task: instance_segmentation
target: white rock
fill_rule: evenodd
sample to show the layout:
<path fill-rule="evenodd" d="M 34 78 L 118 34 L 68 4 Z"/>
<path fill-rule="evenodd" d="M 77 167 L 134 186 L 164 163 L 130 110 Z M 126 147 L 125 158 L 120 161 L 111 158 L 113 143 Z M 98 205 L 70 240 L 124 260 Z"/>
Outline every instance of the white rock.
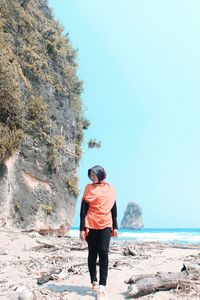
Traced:
<path fill-rule="evenodd" d="M 29 236 L 33 238 L 37 237 L 41 237 L 41 235 L 37 232 L 32 232 L 27 234 L 29 235 Z"/>
<path fill-rule="evenodd" d="M 19 295 L 18 299 L 21 300 L 32 300 L 33 298 L 33 293 L 31 292 L 27 286 L 23 285 L 24 286 L 19 286 L 16 291 L 17 291 L 17 292 Z"/>

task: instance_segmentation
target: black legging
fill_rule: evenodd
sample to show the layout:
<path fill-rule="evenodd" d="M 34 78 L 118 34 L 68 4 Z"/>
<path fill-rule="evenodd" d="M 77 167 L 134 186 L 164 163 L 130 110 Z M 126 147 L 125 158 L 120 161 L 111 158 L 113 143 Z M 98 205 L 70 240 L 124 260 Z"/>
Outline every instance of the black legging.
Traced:
<path fill-rule="evenodd" d="M 97 255 L 99 255 L 99 259 L 100 277 L 99 284 L 105 286 L 106 284 L 107 277 L 108 273 L 108 255 L 109 247 L 111 232 L 111 228 L 104 228 L 106 229 L 98 230 L 94 229 L 90 229 L 86 241 L 87 239 L 89 253 L 88 254 L 88 265 L 90 274 L 91 282 L 96 281 L 97 283 L 97 274 L 96 267 Z"/>

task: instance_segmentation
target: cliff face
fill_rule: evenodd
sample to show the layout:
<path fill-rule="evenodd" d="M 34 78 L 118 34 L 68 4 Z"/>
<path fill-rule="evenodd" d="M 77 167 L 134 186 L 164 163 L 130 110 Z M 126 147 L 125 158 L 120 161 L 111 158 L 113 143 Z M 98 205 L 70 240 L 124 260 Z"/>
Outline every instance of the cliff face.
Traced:
<path fill-rule="evenodd" d="M 81 149 L 83 124 L 82 107 L 80 97 L 82 85 L 76 74 L 77 65 L 75 60 L 76 52 L 71 47 L 68 37 L 63 35 L 61 26 L 54 20 L 45 0 L 1 0 L 0 7 L 0 217 L 1 223 L 22 228 L 58 227 L 61 225 L 70 226 L 74 213 L 78 189 L 77 167 L 81 154 Z"/>
<path fill-rule="evenodd" d="M 138 204 L 137 204 L 134 202 L 129 202 L 127 205 L 126 210 L 124 214 L 123 218 L 121 222 L 121 228 L 134 229 L 140 229 L 144 227 L 142 216 L 142 211 Z"/>

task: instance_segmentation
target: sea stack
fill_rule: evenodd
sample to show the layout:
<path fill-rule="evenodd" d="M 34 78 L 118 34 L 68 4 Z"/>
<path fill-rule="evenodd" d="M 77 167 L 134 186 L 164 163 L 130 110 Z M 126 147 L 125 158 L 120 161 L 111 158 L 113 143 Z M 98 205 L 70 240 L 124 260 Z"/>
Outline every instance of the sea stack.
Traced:
<path fill-rule="evenodd" d="M 140 229 L 144 227 L 144 225 L 142 217 L 142 210 L 140 206 L 137 203 L 133 202 L 129 202 L 127 205 L 124 215 L 121 222 L 121 228 L 132 229 Z"/>

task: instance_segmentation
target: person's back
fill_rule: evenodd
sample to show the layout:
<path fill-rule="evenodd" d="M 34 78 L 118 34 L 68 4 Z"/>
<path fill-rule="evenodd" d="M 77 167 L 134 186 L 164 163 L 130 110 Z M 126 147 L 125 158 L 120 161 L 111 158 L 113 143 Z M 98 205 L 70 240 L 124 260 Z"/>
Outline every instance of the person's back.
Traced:
<path fill-rule="evenodd" d="M 97 184 L 90 184 L 86 186 L 86 188 L 85 192 L 83 196 L 84 200 L 89 204 L 89 206 L 86 217 L 85 218 L 85 227 L 89 228 L 98 229 L 103 229 L 107 227 L 113 228 L 112 227 L 112 221 L 111 210 L 115 202 L 115 192 L 113 187 L 107 183 L 103 181 Z"/>

